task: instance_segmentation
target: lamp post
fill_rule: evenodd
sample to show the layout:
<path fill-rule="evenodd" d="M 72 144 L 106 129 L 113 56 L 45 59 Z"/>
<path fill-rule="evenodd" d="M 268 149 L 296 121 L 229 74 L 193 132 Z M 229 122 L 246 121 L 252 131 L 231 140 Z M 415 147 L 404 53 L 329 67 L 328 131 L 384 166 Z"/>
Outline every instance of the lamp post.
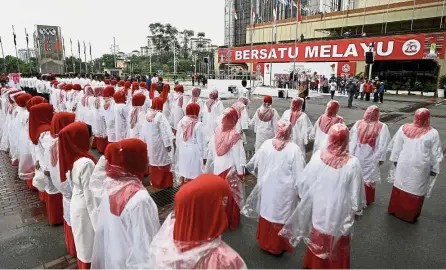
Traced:
<path fill-rule="evenodd" d="M 152 49 L 153 49 L 152 42 L 152 36 L 147 36 L 148 46 L 149 62 L 149 73 L 152 74 L 152 52 L 153 54 Z"/>

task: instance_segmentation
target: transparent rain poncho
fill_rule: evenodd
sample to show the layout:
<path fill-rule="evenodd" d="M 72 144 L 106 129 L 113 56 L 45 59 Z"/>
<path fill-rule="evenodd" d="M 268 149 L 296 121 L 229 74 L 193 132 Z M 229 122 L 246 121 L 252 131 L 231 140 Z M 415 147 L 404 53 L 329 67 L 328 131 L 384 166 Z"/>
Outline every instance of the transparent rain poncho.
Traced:
<path fill-rule="evenodd" d="M 330 128 L 334 125 L 338 123 L 345 123 L 341 116 L 337 115 L 340 105 L 338 101 L 332 100 L 327 105 L 326 112 L 322 115 L 318 119 L 315 124 L 312 132 L 310 136 L 314 139 L 313 153 L 322 148 L 325 141 Z"/>
<path fill-rule="evenodd" d="M 255 154 L 251 161 L 246 165 L 246 169 L 257 176 L 257 183 L 247 200 L 241 212 L 243 215 L 256 220 L 261 217 L 273 223 L 284 224 L 298 204 L 298 179 L 305 166 L 305 162 L 302 152 L 298 146 L 291 141 L 292 135 L 292 127 L 290 123 L 283 120 L 279 120 L 276 127 L 276 134 L 274 139 L 267 140 Z"/>
<path fill-rule="evenodd" d="M 298 185 L 300 202 L 286 223 L 279 235 L 289 239 L 291 244 L 296 246 L 302 239 L 314 255 L 322 259 L 334 259 L 338 256 L 338 252 L 342 252 L 349 248 L 350 239 L 356 217 L 362 215 L 362 211 L 366 205 L 364 186 L 360 164 L 358 159 L 348 154 L 349 130 L 342 124 L 336 124 L 330 129 L 326 148 L 316 152 L 301 174 Z"/>
<path fill-rule="evenodd" d="M 265 141 L 274 137 L 274 133 L 275 127 L 277 122 L 280 118 L 276 110 L 272 108 L 271 103 L 266 103 L 266 102 L 258 108 L 251 120 L 250 125 L 254 126 L 254 131 L 256 134 L 255 151 L 259 150 L 263 143 Z"/>
<path fill-rule="evenodd" d="M 416 111 L 413 123 L 403 125 L 394 136 L 389 147 L 391 154 L 389 160 L 395 164 L 389 173 L 388 181 L 399 189 L 414 195 L 430 197 L 436 178 L 440 171 L 440 163 L 443 159 L 443 155 L 440 138 L 438 131 L 431 126 L 430 121 L 430 113 L 428 109 L 423 108 Z"/>
<path fill-rule="evenodd" d="M 299 146 L 303 153 L 305 153 L 305 145 L 307 145 L 313 128 L 313 126 L 307 114 L 302 111 L 302 107 L 304 100 L 298 97 L 292 100 L 291 104 L 290 109 L 284 112 L 281 119 L 291 122 L 293 127 L 292 138 L 295 143 Z"/>

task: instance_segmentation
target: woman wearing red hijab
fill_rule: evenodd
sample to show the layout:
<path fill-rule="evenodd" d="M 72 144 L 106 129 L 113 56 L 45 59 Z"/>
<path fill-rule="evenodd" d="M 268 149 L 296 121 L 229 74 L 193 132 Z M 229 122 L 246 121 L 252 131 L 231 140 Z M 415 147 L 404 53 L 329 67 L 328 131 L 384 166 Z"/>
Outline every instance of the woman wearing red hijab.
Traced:
<path fill-rule="evenodd" d="M 24 108 L 19 107 L 17 103 L 16 98 L 26 93 L 23 91 L 19 91 L 12 94 L 10 94 L 10 98 L 12 107 L 11 106 L 12 109 L 10 117 L 10 124 L 8 129 L 9 145 L 9 153 L 11 160 L 12 167 L 13 166 L 18 166 L 18 145 L 17 136 L 16 136 L 19 132 L 18 127 L 19 129 L 17 118 L 18 117 L 20 113 L 24 111 Z"/>
<path fill-rule="evenodd" d="M 202 120 L 205 127 L 204 130 L 205 134 L 206 142 L 208 142 L 214 133 L 215 128 L 218 126 L 218 117 L 224 112 L 224 108 L 223 103 L 219 100 L 218 95 L 218 90 L 214 90 L 209 93 L 209 98 L 206 102 L 204 107 L 202 111 L 203 115 L 203 119 Z"/>
<path fill-rule="evenodd" d="M 162 111 L 163 113 L 169 121 L 170 124 L 171 122 L 171 107 L 172 101 L 170 100 L 172 97 L 172 95 L 170 93 L 170 85 L 166 83 L 159 83 L 159 85 L 162 85 L 162 90 L 159 97 L 162 99 L 163 103 L 163 109 Z"/>
<path fill-rule="evenodd" d="M 367 203 L 368 205 L 374 202 L 375 198 L 375 186 L 377 182 L 380 182 L 380 173 L 379 166 L 386 160 L 386 156 L 391 137 L 387 125 L 379 121 L 379 108 L 373 104 L 372 106 L 368 107 L 362 120 L 357 121 L 350 131 L 350 140 L 349 153 L 357 157 L 360 161 L 363 173 Z"/>
<path fill-rule="evenodd" d="M 215 174 L 225 179 L 230 185 L 232 192 L 232 197 L 228 200 L 227 211 L 230 228 L 235 231 L 240 221 L 240 208 L 243 208 L 244 198 L 243 187 L 241 182 L 243 178 L 244 172 L 243 164 L 246 164 L 246 156 L 240 132 L 236 128 L 236 124 L 238 120 L 238 112 L 233 108 L 229 108 L 225 110 L 224 115 L 219 125 L 215 130 L 214 134 L 209 142 L 209 154 L 207 164 L 207 172 L 211 171 Z"/>
<path fill-rule="evenodd" d="M 48 178 L 44 173 L 46 166 L 44 158 L 45 151 L 48 146 L 51 139 L 50 132 L 49 134 L 52 119 L 54 112 L 53 106 L 51 104 L 43 103 L 31 107 L 29 117 L 29 137 L 31 141 L 34 145 L 35 161 L 35 173 L 32 184 L 39 190 L 39 197 L 41 201 L 45 201 L 45 189 L 47 188 Z"/>
<path fill-rule="evenodd" d="M 300 201 L 295 210 L 285 224 L 280 234 L 296 246 L 301 239 L 308 247 L 304 260 L 303 268 L 320 269 L 350 269 L 350 250 L 351 234 L 355 220 L 358 220 L 366 206 L 366 201 L 361 166 L 359 160 L 348 153 L 349 131 L 344 124 L 334 124 L 328 133 L 327 146 L 315 154 L 302 172 L 297 189 Z"/>
<path fill-rule="evenodd" d="M 53 214 L 53 217 L 61 218 L 64 225 L 65 241 L 68 252 L 72 257 L 76 257 L 76 251 L 74 243 L 74 240 L 71 228 L 70 213 L 70 204 L 72 193 L 71 183 L 68 181 L 61 182 L 59 160 L 58 135 L 63 128 L 75 121 L 75 113 L 59 112 L 54 115 L 51 124 L 50 135 L 51 133 L 51 141 L 45 155 L 48 166 L 48 171 L 51 177 L 51 182 L 55 190 L 54 195 L 51 196 L 51 202 L 55 201 L 54 205 L 56 206 L 57 200 L 60 200 L 58 211 L 63 210 L 63 215 L 59 217 Z M 48 213 L 49 218 L 52 213 Z"/>
<path fill-rule="evenodd" d="M 92 100 L 92 107 L 91 105 L 92 113 L 92 130 L 94 137 L 94 141 L 93 145 L 95 145 L 99 153 L 104 153 L 107 143 L 106 123 L 105 119 L 102 114 L 102 108 L 104 101 L 103 97 L 104 91 L 104 87 L 94 87 L 94 100 Z"/>
<path fill-rule="evenodd" d="M 171 121 L 172 127 L 174 131 L 174 134 L 176 134 L 176 130 L 177 126 L 180 121 L 184 116 L 183 106 L 184 102 L 184 89 L 183 85 L 177 85 L 175 88 L 175 93 L 173 94 L 171 106 L 172 106 L 171 111 Z"/>
<path fill-rule="evenodd" d="M 250 124 L 254 126 L 254 131 L 256 134 L 255 150 L 257 151 L 262 146 L 263 142 L 274 137 L 274 133 L 276 124 L 280 118 L 276 110 L 272 106 L 272 96 L 265 96 L 263 105 L 259 108 L 257 110 L 252 119 Z"/>
<path fill-rule="evenodd" d="M 157 91 L 158 87 L 158 84 L 154 83 L 152 83 L 150 87 L 149 96 L 150 100 L 152 100 L 156 97 L 159 97 L 159 92 Z"/>
<path fill-rule="evenodd" d="M 112 86 L 108 86 L 104 89 L 103 96 L 104 101 L 100 110 L 102 116 L 105 120 L 106 125 L 107 143 L 116 141 L 116 140 L 115 117 L 113 111 L 114 105 L 115 103 L 113 97 L 115 91 Z"/>
<path fill-rule="evenodd" d="M 128 137 L 131 138 L 140 138 L 140 133 L 142 125 L 146 112 L 143 107 L 145 103 L 146 99 L 145 95 L 141 93 L 138 93 L 132 96 L 132 107 L 129 118 L 129 130 Z"/>
<path fill-rule="evenodd" d="M 199 122 L 198 118 L 200 107 L 197 103 L 191 103 L 186 108 L 186 114 L 177 125 L 176 141 L 177 173 L 182 179 L 182 183 L 192 180 L 202 174 L 202 168 L 206 159 L 206 145 L 204 137 L 202 124 Z"/>
<path fill-rule="evenodd" d="M 12 139 L 11 144 L 11 149 L 10 153 L 11 157 L 11 161 L 14 166 L 20 165 L 20 157 L 21 143 L 20 139 L 22 134 L 27 135 L 24 131 L 24 129 L 26 122 L 22 121 L 25 116 L 27 121 L 29 116 L 28 112 L 26 108 L 26 102 L 33 97 L 29 94 L 23 93 L 24 94 L 17 95 L 14 100 L 17 105 L 13 112 L 15 116 L 13 124 L 11 127 L 11 132 L 13 132 L 13 136 L 10 138 Z M 12 145 L 16 149 L 12 152 Z"/>
<path fill-rule="evenodd" d="M 284 120 L 279 120 L 276 127 L 276 133 L 274 138 L 266 141 L 253 157 L 246 167 L 252 172 L 257 174 L 257 184 L 246 201 L 246 205 L 242 209 L 241 213 L 250 218 L 258 220 L 258 226 L 256 236 L 260 247 L 264 250 L 273 254 L 280 254 L 284 251 L 292 252 L 292 248 L 287 239 L 282 238 L 278 234 L 298 203 L 298 181 L 305 166 L 305 162 L 303 153 L 300 149 L 292 140 L 292 124 Z"/>
<path fill-rule="evenodd" d="M 110 144 L 107 148 L 105 154 L 100 160 L 93 173 L 90 185 L 94 194 L 100 196 L 101 202 L 96 226 L 92 262 L 92 269 L 142 269 L 149 268 L 148 250 L 151 242 L 158 231 L 160 226 L 157 206 L 142 183 L 148 160 L 146 144 L 138 139 L 126 139 Z"/>
<path fill-rule="evenodd" d="M 72 185 L 72 194 L 70 206 L 70 220 L 76 248 L 79 269 L 89 269 L 91 260 L 94 237 L 94 227 L 96 223 L 96 212 L 99 202 L 94 197 L 89 187 L 91 176 L 95 166 L 96 160 L 89 152 L 90 144 L 90 136 L 88 128 L 86 124 L 81 122 L 75 122 L 65 127 L 59 132 L 58 141 L 60 176 L 61 182 L 69 181 Z"/>
<path fill-rule="evenodd" d="M 302 111 L 302 106 L 304 102 L 304 99 L 297 97 L 292 100 L 291 104 L 290 109 L 284 112 L 281 119 L 288 121 L 292 124 L 293 129 L 292 130 L 292 136 L 293 140 L 300 148 L 303 153 L 305 153 L 305 147 L 308 143 L 310 134 L 312 133 L 313 126 L 309 118 L 306 113 Z"/>
<path fill-rule="evenodd" d="M 393 188 L 388 208 L 389 213 L 402 220 L 409 222 L 415 222 L 421 213 L 421 211 L 425 197 L 429 198 L 437 177 L 443 157 L 441 142 L 438 131 L 431 126 L 430 121 L 430 113 L 428 109 L 424 108 L 416 110 L 413 123 L 403 125 L 394 136 L 392 142 L 390 159 L 396 167 L 393 179 Z"/>
<path fill-rule="evenodd" d="M 246 269 L 247 267 L 240 255 L 236 252 L 222 240 L 221 235 L 228 229 L 228 222 L 224 207 L 231 195 L 230 188 L 224 179 L 211 174 L 206 174 L 200 176 L 182 187 L 175 196 L 175 203 L 174 212 L 167 217 L 159 232 L 152 241 L 149 252 L 149 259 L 152 264 L 151 268 L 160 269 L 173 269 L 177 268 L 188 269 Z"/>
<path fill-rule="evenodd" d="M 19 179 L 26 180 L 32 179 L 34 175 L 34 163 L 32 157 L 32 152 L 33 148 L 29 142 L 28 123 L 29 119 L 29 113 L 26 107 L 26 103 L 33 97 L 29 94 L 22 94 L 16 98 L 16 102 L 21 111 L 18 115 L 16 120 L 18 124 L 18 134 L 16 134 L 17 138 L 18 146 L 18 158 L 19 162 L 18 167 L 18 175 Z"/>
<path fill-rule="evenodd" d="M 129 107 L 126 103 L 126 99 L 125 92 L 123 91 L 118 91 L 113 95 L 114 101 L 114 105 L 113 110 L 115 126 L 115 134 L 116 138 L 115 141 L 120 141 L 127 138 L 128 137 L 129 127 L 129 119 L 128 121 L 129 115 Z"/>
<path fill-rule="evenodd" d="M 318 150 L 323 147 L 322 143 L 323 144 L 326 138 L 330 128 L 334 125 L 338 123 L 345 123 L 341 116 L 337 115 L 340 105 L 338 101 L 332 100 L 327 105 L 326 112 L 322 115 L 318 119 L 315 124 L 311 135 L 309 136 L 314 138 L 313 154 Z"/>
<path fill-rule="evenodd" d="M 162 112 L 163 104 L 162 98 L 153 98 L 151 109 L 147 113 L 141 131 L 141 139 L 147 143 L 149 162 L 150 181 L 153 187 L 160 189 L 171 187 L 173 186 L 173 178 L 171 165 L 173 157 L 173 140 L 174 136 L 168 120 Z"/>

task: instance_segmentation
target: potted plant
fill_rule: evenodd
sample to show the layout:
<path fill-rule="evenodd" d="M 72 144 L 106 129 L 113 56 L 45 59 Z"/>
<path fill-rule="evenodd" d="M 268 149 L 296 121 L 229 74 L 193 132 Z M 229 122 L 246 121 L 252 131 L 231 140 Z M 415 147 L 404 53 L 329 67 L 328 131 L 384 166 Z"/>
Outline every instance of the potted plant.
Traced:
<path fill-rule="evenodd" d="M 423 96 L 427 96 L 432 97 L 435 95 L 435 89 L 433 84 L 429 81 L 427 81 L 424 86 L 423 89 Z"/>

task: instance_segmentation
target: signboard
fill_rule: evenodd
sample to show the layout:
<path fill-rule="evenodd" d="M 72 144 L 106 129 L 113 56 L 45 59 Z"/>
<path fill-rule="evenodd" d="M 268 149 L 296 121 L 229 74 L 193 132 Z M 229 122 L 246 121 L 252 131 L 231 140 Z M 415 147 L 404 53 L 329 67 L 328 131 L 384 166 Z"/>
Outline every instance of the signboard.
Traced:
<path fill-rule="evenodd" d="M 64 69 L 63 40 L 62 42 L 60 27 L 56 26 L 36 25 L 35 27 L 34 38 L 35 49 L 39 56 L 39 63 L 40 69 L 42 73 L 64 73 Z"/>
<path fill-rule="evenodd" d="M 163 70 L 158 70 L 157 73 L 159 76 L 163 76 L 164 74 Z"/>
<path fill-rule="evenodd" d="M 347 77 L 348 75 L 352 76 L 356 75 L 356 62 L 339 62 L 337 65 L 337 74 L 335 75 L 340 76 Z"/>
<path fill-rule="evenodd" d="M 295 58 L 297 62 L 365 61 L 365 52 L 369 50 L 370 43 L 374 42 L 375 60 L 406 60 L 429 59 L 444 59 L 444 45 L 445 33 L 434 33 L 432 34 L 424 34 L 378 37 L 349 39 L 297 43 L 281 44 L 253 46 L 252 52 L 250 46 L 231 48 L 230 63 L 264 62 L 293 62 Z M 218 51 L 220 63 L 227 63 L 228 57 L 228 48 L 220 48 Z"/>

